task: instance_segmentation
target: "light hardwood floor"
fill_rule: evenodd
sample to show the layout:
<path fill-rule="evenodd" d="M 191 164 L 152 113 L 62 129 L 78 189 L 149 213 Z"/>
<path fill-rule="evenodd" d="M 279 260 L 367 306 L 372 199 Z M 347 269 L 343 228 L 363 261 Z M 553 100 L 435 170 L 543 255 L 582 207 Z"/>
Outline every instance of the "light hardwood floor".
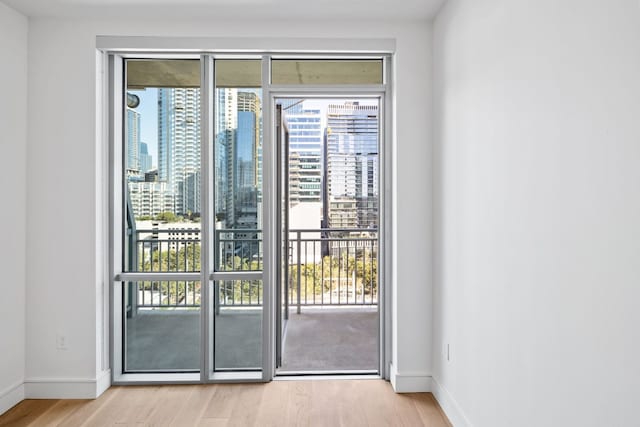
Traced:
<path fill-rule="evenodd" d="M 25 400 L 0 417 L 0 426 L 237 426 L 414 426 L 451 427 L 431 393 L 395 394 L 388 382 L 380 380 L 314 380 L 310 381 L 275 381 L 264 384 L 177 385 L 112 387 L 96 400 Z"/>

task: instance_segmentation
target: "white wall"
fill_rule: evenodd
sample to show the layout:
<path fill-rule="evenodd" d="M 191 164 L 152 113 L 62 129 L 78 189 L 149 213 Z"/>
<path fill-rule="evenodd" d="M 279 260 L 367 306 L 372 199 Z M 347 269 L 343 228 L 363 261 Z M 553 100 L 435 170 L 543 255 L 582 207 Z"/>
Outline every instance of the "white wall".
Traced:
<path fill-rule="evenodd" d="M 23 384 L 25 367 L 25 261 L 26 193 L 27 97 L 27 46 L 28 22 L 26 18 L 0 2 L 0 56 L 2 60 L 0 68 L 0 148 L 0 183 L 2 183 L 2 201 L 0 211 L 0 222 L 3 226 L 0 250 L 0 271 L 2 275 L 0 281 L 0 375 L 0 414 L 24 398 Z"/>
<path fill-rule="evenodd" d="M 435 223 L 434 336 L 434 378 L 437 382 L 436 393 L 457 426 L 637 426 L 640 376 L 640 181 L 640 6 L 637 0 L 538 0 L 450 0 L 436 19 L 434 36 L 435 91 L 434 186 Z M 444 347 L 450 344 L 450 361 L 445 361 Z"/>
<path fill-rule="evenodd" d="M 27 378 L 34 394 L 49 395 L 72 389 L 61 386 L 72 380 L 90 389 L 104 369 L 96 332 L 102 329 L 99 307 L 102 294 L 99 232 L 96 228 L 103 215 L 96 200 L 103 188 L 96 170 L 102 151 L 96 144 L 95 35 L 125 35 L 251 37 L 368 37 L 397 39 L 396 92 L 397 137 L 396 160 L 403 167 L 396 169 L 396 239 L 397 259 L 394 304 L 403 308 L 395 312 L 394 362 L 399 388 L 406 391 L 427 386 L 430 376 L 431 285 L 430 278 L 430 175 L 423 172 L 430 162 L 429 93 L 431 80 L 429 56 L 424 48 L 430 45 L 430 30 L 425 22 L 361 23 L 354 21 L 265 22 L 195 21 L 123 20 L 108 21 L 33 19 L 30 24 L 29 76 L 30 94 L 29 174 L 28 189 L 28 283 Z M 58 332 L 67 336 L 68 351 L 55 350 L 55 337 Z"/>

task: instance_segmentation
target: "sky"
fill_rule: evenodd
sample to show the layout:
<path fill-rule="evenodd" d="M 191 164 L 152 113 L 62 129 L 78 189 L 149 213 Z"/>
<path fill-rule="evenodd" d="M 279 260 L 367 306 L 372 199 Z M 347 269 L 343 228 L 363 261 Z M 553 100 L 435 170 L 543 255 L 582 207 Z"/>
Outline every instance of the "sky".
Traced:
<path fill-rule="evenodd" d="M 158 90 L 155 88 L 148 88 L 145 90 L 130 90 L 129 92 L 136 95 L 140 98 L 140 104 L 135 110 L 140 113 L 140 141 L 148 144 L 148 151 L 152 158 L 153 168 L 157 167 L 158 152 L 157 147 L 157 94 Z"/>

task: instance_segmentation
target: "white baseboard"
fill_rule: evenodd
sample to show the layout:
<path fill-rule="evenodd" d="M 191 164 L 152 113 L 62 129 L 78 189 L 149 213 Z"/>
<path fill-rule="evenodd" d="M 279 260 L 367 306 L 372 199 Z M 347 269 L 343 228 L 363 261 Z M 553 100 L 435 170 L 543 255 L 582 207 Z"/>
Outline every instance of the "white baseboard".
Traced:
<path fill-rule="evenodd" d="M 25 398 L 38 399 L 94 399 L 101 395 L 110 385 L 110 371 L 104 371 L 96 378 L 29 378 L 25 380 Z"/>
<path fill-rule="evenodd" d="M 390 380 L 395 392 L 400 393 L 425 392 L 431 392 L 431 380 L 432 378 L 430 373 L 416 372 L 398 372 L 393 363 L 390 366 Z"/>
<path fill-rule="evenodd" d="M 23 383 L 18 383 L 5 389 L 0 392 L 0 415 L 4 413 L 20 402 L 25 399 L 25 389 Z"/>
<path fill-rule="evenodd" d="M 432 393 L 447 416 L 454 427 L 472 427 L 472 424 L 464 414 L 459 405 L 447 390 L 439 384 L 435 378 L 432 378 Z"/>
<path fill-rule="evenodd" d="M 104 371 L 98 376 L 97 381 L 96 394 L 96 398 L 103 394 L 111 385 L 111 372 L 109 369 Z"/>

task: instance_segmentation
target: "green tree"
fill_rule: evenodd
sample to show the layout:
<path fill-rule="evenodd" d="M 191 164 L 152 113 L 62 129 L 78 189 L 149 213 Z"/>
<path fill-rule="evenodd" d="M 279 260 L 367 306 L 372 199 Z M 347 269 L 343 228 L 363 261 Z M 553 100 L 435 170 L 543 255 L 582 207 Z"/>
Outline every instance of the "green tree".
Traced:
<path fill-rule="evenodd" d="M 182 220 L 182 217 L 178 216 L 172 212 L 170 211 L 166 211 L 159 213 L 155 218 L 155 220 L 169 222 L 177 222 Z"/>

